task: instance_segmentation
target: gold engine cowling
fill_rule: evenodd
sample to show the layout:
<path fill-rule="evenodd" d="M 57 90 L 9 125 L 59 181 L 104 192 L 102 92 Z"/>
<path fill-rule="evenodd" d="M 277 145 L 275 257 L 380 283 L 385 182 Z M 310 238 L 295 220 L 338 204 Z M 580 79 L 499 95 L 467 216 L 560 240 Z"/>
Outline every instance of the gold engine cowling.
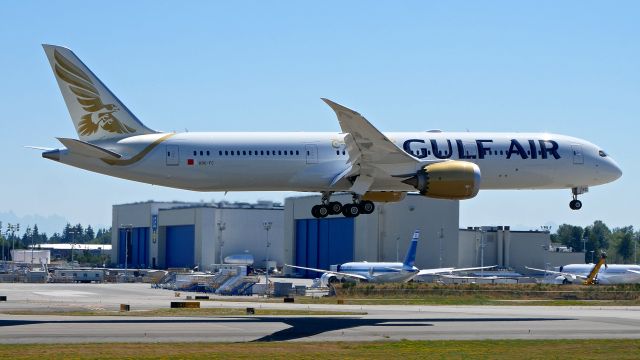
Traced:
<path fill-rule="evenodd" d="M 481 175 L 479 167 L 473 163 L 465 161 L 457 161 L 454 160 L 430 164 L 419 171 L 412 177 L 403 181 L 405 183 L 413 186 L 420 191 L 421 195 L 434 198 L 462 200 L 472 198 L 477 195 L 480 187 Z"/>
<path fill-rule="evenodd" d="M 369 201 L 385 203 L 402 201 L 406 196 L 406 192 L 388 191 L 379 191 L 371 192 L 371 191 L 365 193 L 361 198 L 361 200 L 367 200 Z"/>

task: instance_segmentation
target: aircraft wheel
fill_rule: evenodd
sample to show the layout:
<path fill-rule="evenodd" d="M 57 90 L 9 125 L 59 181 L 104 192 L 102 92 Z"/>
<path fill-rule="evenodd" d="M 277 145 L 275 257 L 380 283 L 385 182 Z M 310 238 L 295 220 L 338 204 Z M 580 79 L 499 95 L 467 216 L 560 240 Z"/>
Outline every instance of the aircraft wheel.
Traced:
<path fill-rule="evenodd" d="M 330 202 L 328 205 L 329 211 L 329 215 L 333 215 L 340 214 L 342 211 L 343 206 L 342 205 L 340 202 Z"/>
<path fill-rule="evenodd" d="M 371 214 L 375 210 L 375 206 L 373 202 L 366 200 L 362 201 L 361 201 L 359 205 L 360 212 L 363 214 Z"/>
<path fill-rule="evenodd" d="M 329 213 L 329 207 L 325 205 L 317 205 L 313 206 L 311 211 L 312 215 L 316 218 L 322 218 L 326 217 Z"/>
<path fill-rule="evenodd" d="M 347 204 L 342 207 L 342 214 L 346 217 L 351 218 L 356 217 L 360 214 L 360 210 L 358 206 L 354 204 Z"/>
<path fill-rule="evenodd" d="M 572 210 L 578 210 L 582 208 L 582 204 L 580 200 L 572 200 L 569 205 Z"/>

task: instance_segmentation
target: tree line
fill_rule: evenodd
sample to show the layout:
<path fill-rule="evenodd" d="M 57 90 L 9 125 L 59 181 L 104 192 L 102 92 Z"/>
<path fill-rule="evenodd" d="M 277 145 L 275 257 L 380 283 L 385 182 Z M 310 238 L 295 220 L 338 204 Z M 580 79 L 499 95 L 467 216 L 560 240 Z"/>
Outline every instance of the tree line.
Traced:
<path fill-rule="evenodd" d="M 619 227 L 611 229 L 602 221 L 598 220 L 592 224 L 584 227 L 566 224 L 560 225 L 555 234 L 551 234 L 551 241 L 555 243 L 560 243 L 573 249 L 573 251 L 585 251 L 585 262 L 591 262 L 592 258 L 597 260 L 601 252 L 607 252 L 607 263 L 618 263 L 622 264 L 635 263 L 638 259 L 638 253 L 637 242 L 640 237 L 640 232 L 635 232 L 632 226 Z"/>
<path fill-rule="evenodd" d="M 34 245 L 50 243 L 66 243 L 89 244 L 111 244 L 111 228 L 101 228 L 96 231 L 89 225 L 85 227 L 80 224 L 72 225 L 68 222 L 61 232 L 55 232 L 50 236 L 39 231 L 37 224 L 32 226 L 28 225 L 24 230 L 21 235 L 15 231 L 10 231 L 7 224 L 0 223 L 0 246 L 3 245 L 20 249 L 24 249 L 33 244 Z"/>

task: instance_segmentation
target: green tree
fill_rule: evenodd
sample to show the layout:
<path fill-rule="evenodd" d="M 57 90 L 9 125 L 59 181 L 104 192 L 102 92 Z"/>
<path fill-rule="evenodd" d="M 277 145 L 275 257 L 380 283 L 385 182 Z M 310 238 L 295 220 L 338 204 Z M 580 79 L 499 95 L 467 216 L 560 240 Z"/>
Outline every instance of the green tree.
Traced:
<path fill-rule="evenodd" d="M 559 226 L 557 231 L 555 235 L 552 239 L 552 241 L 561 243 L 566 246 L 570 247 L 576 251 L 579 251 L 583 249 L 583 242 L 582 242 L 584 231 L 583 227 L 566 224 L 563 224 Z"/>
<path fill-rule="evenodd" d="M 622 260 L 625 263 L 629 262 L 633 255 L 633 248 L 634 232 L 632 226 L 629 226 L 621 228 L 615 229 L 611 237 L 617 238 L 615 249 L 616 253 Z"/>

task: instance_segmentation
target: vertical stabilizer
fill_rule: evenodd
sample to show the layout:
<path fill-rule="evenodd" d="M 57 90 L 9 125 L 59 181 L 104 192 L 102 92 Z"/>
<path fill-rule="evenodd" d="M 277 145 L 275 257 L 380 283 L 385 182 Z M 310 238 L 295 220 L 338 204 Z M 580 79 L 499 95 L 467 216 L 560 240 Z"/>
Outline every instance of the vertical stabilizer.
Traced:
<path fill-rule="evenodd" d="M 419 230 L 415 230 L 407 253 L 405 259 L 403 263 L 403 267 L 406 268 L 413 268 L 415 261 L 418 241 L 420 236 L 420 232 Z"/>
<path fill-rule="evenodd" d="M 102 140 L 115 139 L 144 134 L 155 133 L 140 122 L 124 105 L 91 71 L 71 50 L 63 47 L 51 45 L 43 45 L 45 51 L 76 129 L 80 140 L 87 142 Z"/>

